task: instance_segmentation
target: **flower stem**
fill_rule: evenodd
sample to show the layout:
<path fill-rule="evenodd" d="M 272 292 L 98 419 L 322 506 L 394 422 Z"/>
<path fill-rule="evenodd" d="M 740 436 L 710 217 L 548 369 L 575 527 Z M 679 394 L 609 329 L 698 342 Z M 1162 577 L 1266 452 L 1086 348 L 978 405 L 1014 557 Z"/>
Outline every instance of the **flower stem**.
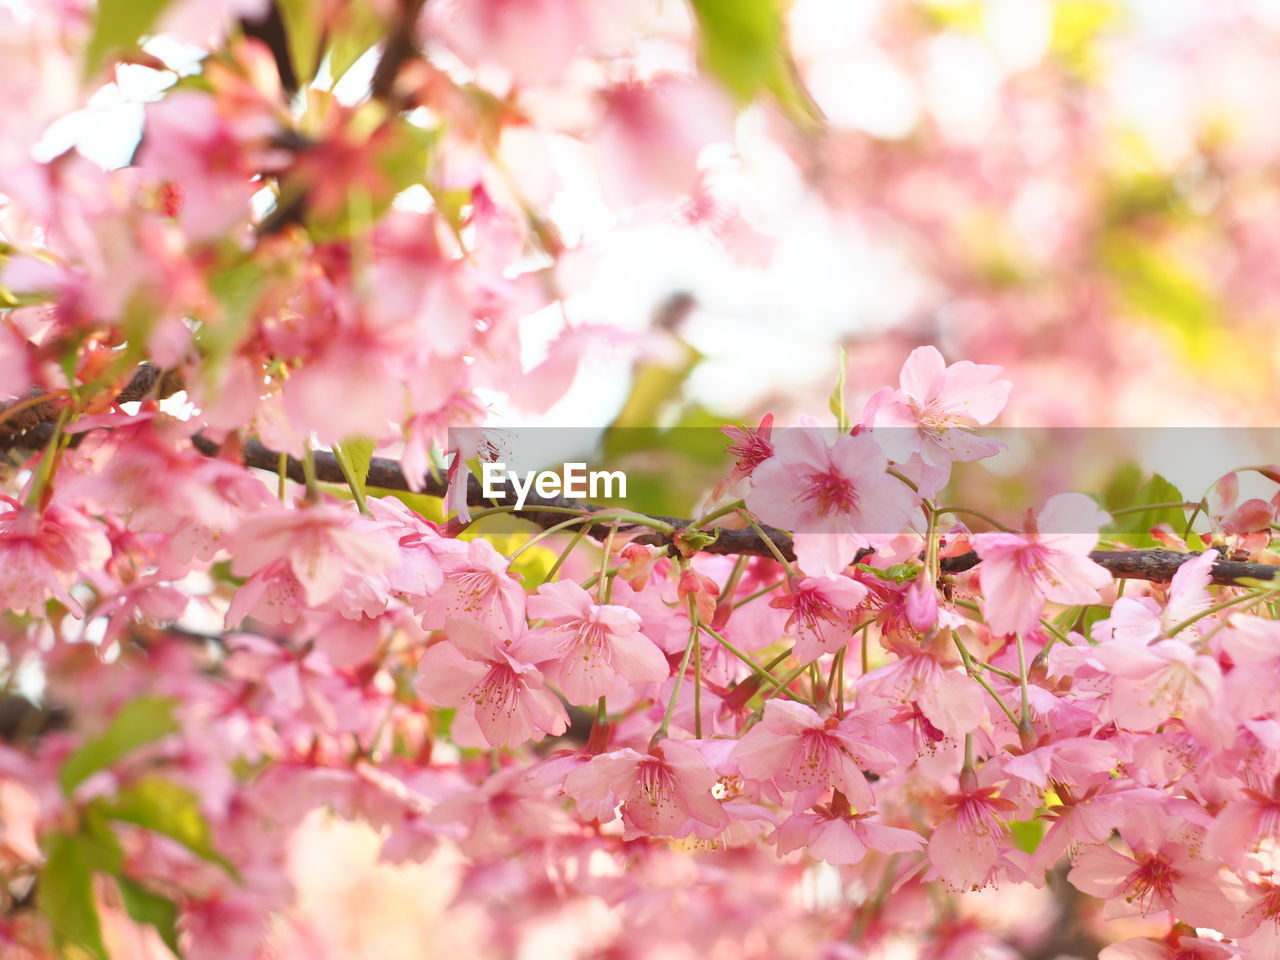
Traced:
<path fill-rule="evenodd" d="M 766 545 L 777 561 L 785 570 L 789 578 L 794 578 L 795 574 L 793 568 L 783 555 L 777 546 L 756 521 L 748 512 L 739 508 L 736 512 L 747 522 Z"/>

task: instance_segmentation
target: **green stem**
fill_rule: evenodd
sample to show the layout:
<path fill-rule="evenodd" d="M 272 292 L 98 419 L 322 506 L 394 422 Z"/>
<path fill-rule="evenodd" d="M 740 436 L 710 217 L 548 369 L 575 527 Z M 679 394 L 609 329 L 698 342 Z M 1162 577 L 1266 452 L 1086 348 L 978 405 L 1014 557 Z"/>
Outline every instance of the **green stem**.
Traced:
<path fill-rule="evenodd" d="M 553 582 L 557 573 L 565 562 L 572 551 L 586 536 L 586 526 L 575 533 L 573 537 L 560 554 L 546 575 L 545 582 Z"/>
<path fill-rule="evenodd" d="M 747 522 L 766 545 L 777 561 L 785 570 L 789 578 L 794 578 L 795 574 L 793 569 L 777 546 L 750 514 L 744 510 L 740 509 L 735 512 Z"/>
<path fill-rule="evenodd" d="M 699 625 L 694 619 L 681 663 L 674 680 L 673 687 L 665 713 L 659 727 L 651 739 L 649 745 L 650 751 L 666 736 L 675 710 L 680 689 L 692 655 L 694 647 L 698 642 Z M 696 618 L 696 610 L 690 614 Z"/>
<path fill-rule="evenodd" d="M 756 591 L 741 600 L 734 602 L 733 607 L 735 610 L 776 589 L 787 581 L 781 580 Z"/>
<path fill-rule="evenodd" d="M 977 510 L 969 508 L 951 505 L 937 508 L 935 512 L 939 514 L 964 514 L 974 516 L 980 519 L 999 530 L 1012 533 L 1016 531 L 996 520 L 987 514 Z"/>
<path fill-rule="evenodd" d="M 366 496 L 359 479 L 356 475 L 354 467 L 350 461 L 349 452 L 339 443 L 333 449 L 333 453 L 349 489 L 360 513 L 367 516 L 372 515 L 366 502 Z"/>
<path fill-rule="evenodd" d="M 617 529 L 618 524 L 616 520 L 610 527 L 602 549 L 601 567 L 598 575 L 597 592 L 597 601 L 602 604 L 608 604 L 611 598 L 613 577 L 608 574 L 609 562 L 612 550 L 612 546 Z"/>
<path fill-rule="evenodd" d="M 1019 675 L 1018 679 L 1020 690 L 1020 712 L 1022 725 L 1029 726 L 1031 721 L 1031 717 L 1027 671 L 1023 639 L 1021 631 L 1016 634 L 1016 644 L 1018 659 Z"/>
<path fill-rule="evenodd" d="M 972 678 L 988 693 L 1014 725 L 1018 726 L 1018 719 L 981 673 L 974 665 L 974 659 L 955 631 L 953 629 L 951 636 L 960 654 L 967 673 Z"/>
<path fill-rule="evenodd" d="M 64 428 L 70 416 L 71 411 L 70 407 L 64 407 L 59 413 L 53 433 L 48 442 L 32 479 L 25 505 L 35 509 L 42 509 L 45 503 L 44 496 L 50 482 L 56 471 L 56 467 L 59 460 Z"/>
<path fill-rule="evenodd" d="M 302 462 L 305 482 L 305 498 L 307 503 L 315 503 L 320 501 L 320 492 L 315 467 L 314 452 L 308 442 L 305 446 Z"/>
<path fill-rule="evenodd" d="M 917 484 L 901 473 L 891 468 L 890 468 L 885 471 L 890 475 L 896 478 L 906 485 L 915 492 L 918 493 L 919 489 Z"/>
<path fill-rule="evenodd" d="M 531 537 L 506 558 L 509 564 L 513 562 L 523 553 L 541 541 L 575 524 L 586 522 L 590 518 L 578 517 L 573 517 L 552 526 Z"/>
<path fill-rule="evenodd" d="M 739 499 L 727 505 L 721 507 L 695 520 L 691 525 L 696 528 L 700 528 L 719 518 L 743 509 L 745 505 L 743 500 Z"/>
<path fill-rule="evenodd" d="M 720 594 L 719 603 L 730 603 L 749 562 L 749 555 L 741 554 L 736 559 L 730 574 Z"/>
<path fill-rule="evenodd" d="M 1187 627 L 1200 620 L 1228 608 L 1252 601 L 1263 600 L 1280 592 L 1280 586 L 1261 590 L 1255 590 L 1243 595 L 1225 600 L 1211 606 L 1189 617 L 1168 631 L 1166 636 L 1171 638 Z"/>

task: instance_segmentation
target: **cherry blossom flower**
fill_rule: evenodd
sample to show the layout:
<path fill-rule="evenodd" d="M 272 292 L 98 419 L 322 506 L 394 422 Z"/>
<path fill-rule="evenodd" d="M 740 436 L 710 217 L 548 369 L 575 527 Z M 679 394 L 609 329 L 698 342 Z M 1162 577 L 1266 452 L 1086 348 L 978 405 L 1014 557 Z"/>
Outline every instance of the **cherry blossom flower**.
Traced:
<path fill-rule="evenodd" d="M 729 819 L 712 793 L 718 777 L 698 751 L 688 743 L 665 738 L 646 755 L 627 748 L 596 756 L 567 775 L 563 791 L 575 800 L 583 817 L 610 822 L 619 803 L 628 836 L 683 837 L 694 831 L 698 824 L 716 828 L 724 827 Z"/>
<path fill-rule="evenodd" d="M 1258 717 L 1274 717 L 1280 710 L 1276 702 L 1275 692 L 1280 681 L 1280 627 L 1273 621 L 1246 614 L 1236 614 L 1230 618 L 1229 628 L 1222 632 L 1220 643 L 1233 665 L 1225 679 L 1226 701 L 1235 715 L 1242 721 Z"/>
<path fill-rule="evenodd" d="M 720 429 L 732 442 L 725 451 L 734 458 L 735 462 L 729 476 L 718 484 L 712 494 L 712 500 L 718 499 L 734 484 L 751 476 L 757 466 L 774 455 L 771 435 L 774 416 L 770 413 L 764 415 L 757 428 L 747 427 L 725 426 Z"/>
<path fill-rule="evenodd" d="M 1279 503 L 1275 499 L 1270 503 L 1255 497 L 1239 504 L 1239 481 L 1236 472 L 1229 472 L 1219 479 L 1210 490 L 1208 497 L 1208 512 L 1215 530 L 1227 536 L 1229 545 L 1241 549 L 1250 551 L 1265 548 L 1270 540 L 1269 526 L 1274 520 Z"/>
<path fill-rule="evenodd" d="M 605 110 L 595 135 L 600 161 L 600 172 L 608 199 L 621 206 L 634 206 L 654 202 L 670 202 L 694 191 L 698 181 L 698 159 L 705 145 L 731 139 L 732 112 L 724 94 L 703 79 L 667 73 L 646 82 L 626 82 L 608 89 L 604 95 Z"/>
<path fill-rule="evenodd" d="M 443 584 L 434 593 L 414 600 L 414 611 L 421 615 L 424 628 L 430 630 L 443 628 L 449 619 L 469 619 L 491 631 L 509 643 L 523 627 L 526 601 L 525 592 L 509 572 L 506 559 L 486 540 L 477 538 L 468 542 L 447 541 L 447 551 L 440 554 L 439 559 L 444 578 Z"/>
<path fill-rule="evenodd" d="M 945 467 L 954 462 L 974 461 L 996 454 L 1004 445 L 971 433 L 973 427 L 990 423 L 1003 410 L 1013 383 L 998 379 L 1003 367 L 962 361 L 947 366 L 940 352 L 933 345 L 914 349 L 902 367 L 899 390 L 884 388 L 869 400 L 862 421 L 873 428 L 877 440 L 895 461 L 906 462 L 912 453 L 919 453 L 928 465 Z"/>
<path fill-rule="evenodd" d="M 947 736 L 957 738 L 974 730 L 986 715 L 985 694 L 981 687 L 959 667 L 958 661 L 944 662 L 931 648 L 923 649 L 900 646 L 895 648 L 900 655 L 898 659 L 868 672 L 857 680 L 857 689 L 871 703 L 916 704 L 931 724 Z"/>
<path fill-rule="evenodd" d="M 250 181 L 254 169 L 242 146 L 240 135 L 219 115 L 217 99 L 204 93 L 187 91 L 176 93 L 147 106 L 147 132 L 138 155 L 141 169 L 166 180 L 175 196 L 174 210 L 185 233 L 194 240 L 207 241 L 224 235 L 236 224 L 246 222 L 249 214 L 249 201 L 254 189 Z"/>
<path fill-rule="evenodd" d="M 536 666 L 514 659 L 496 633 L 477 622 L 451 619 L 445 622 L 446 640 L 427 649 L 419 663 L 418 691 L 440 704 L 459 708 L 451 735 L 462 745 L 517 746 L 531 739 L 539 740 L 547 734 L 557 736 L 565 731 L 569 720 L 558 698 L 549 690 Z"/>
<path fill-rule="evenodd" d="M 1175 840 L 1159 841 L 1153 838 L 1144 842 L 1136 841 L 1129 855 L 1106 844 L 1089 845 L 1078 856 L 1067 879 L 1082 892 L 1101 898 L 1114 905 L 1128 906 L 1125 912 L 1147 916 L 1166 911 L 1185 923 L 1207 927 L 1229 934 L 1240 927 L 1239 912 L 1224 892 L 1218 877 L 1219 866 L 1214 862 L 1194 855 L 1186 845 Z"/>
<path fill-rule="evenodd" d="M 886 473 L 888 458 L 870 435 L 842 436 L 829 445 L 819 427 L 806 425 L 784 431 L 774 442 L 774 456 L 755 467 L 745 505 L 767 523 L 793 531 L 796 554 L 801 568 L 810 575 L 832 577 L 852 562 L 856 549 L 870 545 L 869 536 L 889 537 L 902 531 L 916 503 L 914 494 L 904 483 Z"/>
<path fill-rule="evenodd" d="M 1175 932 L 1163 940 L 1147 938 L 1131 938 L 1103 948 L 1098 955 L 1098 960 L 1228 960 L 1242 955 L 1238 949 L 1228 944 L 1191 936 L 1180 935 Z"/>
<path fill-rule="evenodd" d="M 864 771 L 883 772 L 893 767 L 893 755 L 871 740 L 860 730 L 854 717 L 822 719 L 813 709 L 805 705 L 775 698 L 767 702 L 762 720 L 740 739 L 732 754 L 744 776 L 761 781 L 771 781 L 783 789 L 797 791 L 796 809 L 805 809 L 830 787 L 840 790 L 858 811 L 868 811 L 874 806 L 874 797 Z"/>
<path fill-rule="evenodd" d="M 41 609 L 48 598 L 55 598 L 77 616 L 83 615 L 82 605 L 70 592 L 70 587 L 81 578 L 81 571 L 98 569 L 107 561 L 110 551 L 103 528 L 77 509 L 54 501 L 42 511 L 22 506 L 18 500 L 0 494 L 0 500 L 10 508 L 0 514 L 0 604 L 17 614 Z"/>
<path fill-rule="evenodd" d="M 813 812 L 793 815 L 780 825 L 775 834 L 780 854 L 803 848 L 813 857 L 834 865 L 853 865 L 862 861 L 870 850 L 891 854 L 915 852 L 925 846 L 925 839 L 916 832 L 886 825 L 871 818 L 871 813 L 839 815 L 824 807 L 816 807 Z"/>
<path fill-rule="evenodd" d="M 1135 731 L 1152 730 L 1172 716 L 1202 714 L 1214 708 L 1221 698 L 1222 676 L 1217 661 L 1196 651 L 1180 639 L 1169 639 L 1146 645 L 1114 641 L 1095 648 L 1094 656 L 1114 678 L 1108 703 L 1108 715 L 1122 728 Z"/>
<path fill-rule="evenodd" d="M 1096 543 L 1096 537 L 1079 531 L 1102 528 L 1111 519 L 1088 498 L 1080 494 L 1060 494 L 1050 499 L 1031 524 L 1031 529 L 1024 535 L 1005 533 L 980 533 L 972 536 L 973 548 L 981 559 L 979 578 L 985 599 L 984 616 L 994 634 L 1024 633 L 1036 626 L 1046 600 L 1066 604 L 1086 604 L 1099 601 L 1101 589 L 1110 583 L 1110 574 L 1086 556 Z"/>
<path fill-rule="evenodd" d="M 244 520 L 227 546 L 233 555 L 232 572 L 240 576 L 252 575 L 278 562 L 284 563 L 301 588 L 304 601 L 310 606 L 319 606 L 334 598 L 352 576 L 382 574 L 396 567 L 401 561 L 395 543 L 385 534 L 383 526 L 338 505 L 317 504 L 295 509 L 280 507 L 265 510 Z"/>
<path fill-rule="evenodd" d="M 1011 834 L 1003 818 L 1016 809 L 1015 804 L 998 796 L 996 787 L 975 788 L 944 798 L 947 811 L 937 823 L 928 844 L 929 858 L 941 879 L 953 890 L 976 890 L 994 883 L 1002 872 L 1015 880 L 1023 878 L 1029 857 L 1013 847 Z"/>
<path fill-rule="evenodd" d="M 1278 960 L 1280 956 L 1280 887 L 1269 877 L 1261 881 L 1251 881 L 1246 884 L 1245 906 L 1242 911 L 1242 929 L 1237 940 L 1250 960 Z"/>
<path fill-rule="evenodd" d="M 1096 641 L 1103 642 L 1111 638 L 1121 641 L 1135 643 L 1148 643 L 1174 627 L 1207 609 L 1212 601 L 1207 588 L 1212 579 L 1211 568 L 1219 557 L 1217 550 L 1208 550 L 1179 566 L 1170 584 L 1168 598 L 1163 607 L 1151 597 L 1120 597 L 1112 607 L 1110 616 L 1094 625 L 1092 635 Z M 1195 637 L 1194 624 L 1189 629 Z"/>
<path fill-rule="evenodd" d="M 528 603 L 529 617 L 547 621 L 547 625 L 524 635 L 513 647 L 513 655 L 537 663 L 547 678 L 573 703 L 588 704 L 612 691 L 620 683 L 658 682 L 666 679 L 669 673 L 667 659 L 657 646 L 640 632 L 640 616 L 628 607 L 595 604 L 585 590 L 570 580 L 542 585 Z"/>
<path fill-rule="evenodd" d="M 849 642 L 855 626 L 854 613 L 867 597 L 868 591 L 864 585 L 847 577 L 807 577 L 788 585 L 787 593 L 770 600 L 770 606 L 790 611 L 786 629 L 796 638 L 794 654 L 800 663 L 808 663 L 827 653 L 835 653 Z"/>

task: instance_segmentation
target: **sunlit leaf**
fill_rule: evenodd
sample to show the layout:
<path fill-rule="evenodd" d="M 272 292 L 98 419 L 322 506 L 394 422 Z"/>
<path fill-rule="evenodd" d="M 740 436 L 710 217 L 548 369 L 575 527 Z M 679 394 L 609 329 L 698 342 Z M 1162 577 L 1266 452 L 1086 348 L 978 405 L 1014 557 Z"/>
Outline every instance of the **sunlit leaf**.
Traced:
<path fill-rule="evenodd" d="M 176 923 L 178 914 L 177 905 L 171 900 L 150 892 L 126 877 L 118 876 L 116 880 L 124 906 L 130 917 L 140 923 L 151 925 L 156 929 L 162 940 L 175 956 L 182 957 L 178 940 Z"/>
<path fill-rule="evenodd" d="M 85 956 L 106 960 L 108 955 L 102 937 L 102 931 L 94 897 L 91 859 L 79 837 L 58 832 L 45 835 L 43 843 L 47 861 L 40 873 L 37 891 L 37 906 L 50 922 L 55 941 L 64 954 L 70 956 Z"/>
<path fill-rule="evenodd" d="M 721 82 L 740 103 L 749 103 L 766 91 L 772 93 L 795 121 L 812 122 L 818 118 L 818 112 L 799 81 L 795 68 L 786 49 L 781 11 L 776 0 L 689 0 L 699 25 L 701 59 L 707 70 Z"/>
<path fill-rule="evenodd" d="M 85 68 L 86 76 L 92 77 L 102 65 L 106 57 L 111 51 L 133 47 L 142 36 L 150 31 L 170 0 L 99 0 L 94 30 L 85 51 Z"/>
<path fill-rule="evenodd" d="M 353 493 L 363 502 L 366 495 L 365 483 L 367 479 L 376 441 L 367 437 L 352 437 L 333 448 L 334 454 Z"/>
<path fill-rule="evenodd" d="M 319 62 L 322 23 L 316 3 L 311 0 L 277 0 L 287 37 L 290 56 L 298 82 L 304 86 L 314 79 Z"/>
<path fill-rule="evenodd" d="M 846 350 L 842 345 L 839 352 L 839 364 L 837 381 L 829 400 L 829 408 L 837 420 L 837 424 L 841 434 L 849 429 L 849 424 L 845 404 L 845 391 L 847 360 Z"/>
<path fill-rule="evenodd" d="M 1044 821 L 1038 818 L 1025 821 L 1015 821 L 1009 824 L 1016 847 L 1030 855 L 1035 852 L 1044 834 Z"/>
<path fill-rule="evenodd" d="M 213 846 L 209 825 L 200 810 L 196 796 L 184 787 L 158 777 L 147 777 L 121 791 L 114 800 L 105 806 L 105 815 L 115 820 L 125 821 L 168 836 L 199 856 L 218 864 L 234 874 L 234 868 Z"/>
<path fill-rule="evenodd" d="M 141 697 L 128 703 L 117 712 L 103 734 L 87 742 L 67 760 L 62 769 L 59 780 L 64 792 L 70 794 L 79 784 L 98 771 L 108 767 L 138 747 L 177 731 L 179 727 L 173 716 L 174 701 L 168 698 L 152 697 Z"/>
<path fill-rule="evenodd" d="M 352 0 L 345 7 L 341 18 L 335 29 L 329 53 L 328 71 L 336 83 L 384 34 L 386 25 L 372 4 L 364 0 Z"/>

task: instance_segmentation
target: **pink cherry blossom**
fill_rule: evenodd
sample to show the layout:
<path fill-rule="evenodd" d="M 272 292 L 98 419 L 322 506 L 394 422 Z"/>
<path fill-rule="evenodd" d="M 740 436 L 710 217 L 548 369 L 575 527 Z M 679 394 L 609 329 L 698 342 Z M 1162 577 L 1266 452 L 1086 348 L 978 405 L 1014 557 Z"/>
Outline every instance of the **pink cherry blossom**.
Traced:
<path fill-rule="evenodd" d="M 790 611 L 786 627 L 796 638 L 794 654 L 801 663 L 810 662 L 827 653 L 835 653 L 849 642 L 855 626 L 855 611 L 868 595 L 865 585 L 846 577 L 806 577 L 789 586 L 786 593 L 771 600 L 769 606 Z"/>
<path fill-rule="evenodd" d="M 569 720 L 558 698 L 547 688 L 540 672 L 532 665 L 511 657 L 499 635 L 477 622 L 449 619 L 445 624 L 446 639 L 427 649 L 419 663 L 417 686 L 422 694 L 445 706 L 460 707 L 454 722 L 453 735 L 457 742 L 469 745 L 516 746 L 531 739 L 539 740 L 546 735 L 557 736 L 565 731 Z"/>
<path fill-rule="evenodd" d="M 1226 701 L 1235 715 L 1241 720 L 1275 716 L 1280 709 L 1277 705 L 1275 694 L 1280 678 L 1280 630 L 1274 621 L 1246 614 L 1238 614 L 1230 618 L 1229 628 L 1222 632 L 1220 643 L 1233 665 L 1225 679 Z"/>
<path fill-rule="evenodd" d="M 1162 606 L 1150 597 L 1120 597 L 1112 607 L 1110 617 L 1095 624 L 1093 634 L 1095 640 L 1104 641 L 1109 638 L 1135 643 L 1148 643 L 1160 635 L 1208 608 L 1212 601 L 1207 589 L 1212 577 L 1211 570 L 1213 564 L 1219 557 L 1217 550 L 1209 550 L 1180 565 L 1171 582 L 1166 603 Z M 1196 636 L 1193 624 L 1191 630 L 1190 636 Z"/>
<path fill-rule="evenodd" d="M 870 814 L 840 816 L 819 806 L 814 812 L 792 815 L 777 828 L 776 835 L 779 852 L 784 854 L 803 847 L 813 857 L 834 865 L 852 865 L 861 862 L 870 850 L 891 854 L 916 852 L 926 844 L 924 838 L 912 831 L 890 826 L 872 819 Z"/>
<path fill-rule="evenodd" d="M 1215 529 L 1227 535 L 1228 544 L 1236 549 L 1255 550 L 1265 548 L 1270 539 L 1269 525 L 1274 521 L 1278 504 L 1274 497 L 1271 503 L 1255 497 L 1238 504 L 1239 496 L 1239 480 L 1235 472 L 1229 472 L 1217 481 L 1210 490 L 1208 497 L 1208 512 Z"/>
<path fill-rule="evenodd" d="M 1110 518 L 1085 496 L 1078 494 L 1061 494 L 1051 498 L 1037 516 L 1028 534 L 984 533 L 972 535 L 973 548 L 981 559 L 979 577 L 985 599 L 984 616 L 994 634 L 1024 633 L 1035 627 L 1047 601 L 1068 604 L 1085 604 L 1099 601 L 1101 589 L 1110 583 L 1110 574 L 1087 557 L 1097 537 L 1080 531 L 1100 529 Z"/>
<path fill-rule="evenodd" d="M 783 789 L 798 791 L 796 805 L 800 810 L 813 803 L 825 789 L 832 787 L 842 792 L 858 811 L 868 811 L 874 806 L 874 797 L 864 771 L 886 771 L 894 765 L 892 754 L 866 737 L 851 715 L 842 721 L 833 716 L 823 720 L 811 707 L 776 698 L 767 702 L 762 720 L 740 739 L 732 754 L 744 776 L 761 781 L 771 781 Z"/>
<path fill-rule="evenodd" d="M 232 571 L 241 576 L 253 575 L 278 562 L 284 563 L 301 588 L 307 605 L 318 606 L 334 598 L 351 577 L 383 574 L 399 565 L 400 557 L 394 542 L 385 534 L 383 526 L 361 516 L 353 510 L 335 505 L 318 504 L 300 508 L 279 507 L 265 510 L 243 522 L 227 546 L 233 556 Z"/>
<path fill-rule="evenodd" d="M 976 728 L 986 713 L 985 694 L 980 686 L 960 668 L 956 660 L 946 664 L 930 649 L 912 649 L 903 647 L 898 659 L 865 674 L 856 681 L 861 696 L 868 697 L 868 702 L 892 704 L 916 704 L 931 724 L 948 737 L 960 737 Z"/>
<path fill-rule="evenodd" d="M 681 837 L 693 832 L 698 824 L 719 829 L 727 824 L 727 815 L 711 793 L 718 777 L 699 752 L 687 743 L 666 738 L 645 755 L 627 747 L 597 756 L 570 773 L 564 781 L 564 792 L 575 800 L 582 817 L 610 822 L 619 803 L 629 835 Z"/>
<path fill-rule="evenodd" d="M 1194 926 L 1206 926 L 1228 934 L 1239 927 L 1239 913 L 1224 892 L 1218 877 L 1219 867 L 1215 862 L 1196 856 L 1182 843 L 1171 840 L 1162 842 L 1149 841 L 1138 845 L 1128 854 L 1106 844 L 1089 845 L 1080 853 L 1068 877 L 1069 881 L 1083 892 L 1106 900 L 1110 903 L 1128 905 L 1125 912 L 1147 916 L 1167 911 L 1177 919 Z"/>
<path fill-rule="evenodd" d="M 1223 942 L 1173 934 L 1164 940 L 1156 940 L 1148 938 L 1132 938 L 1103 948 L 1098 955 L 1098 960 L 1229 960 L 1242 955 L 1239 950 Z"/>
<path fill-rule="evenodd" d="M 902 531 L 917 501 L 908 486 L 887 473 L 888 458 L 870 435 L 842 436 L 830 445 L 817 426 L 802 426 L 784 431 L 774 442 L 774 456 L 760 463 L 753 473 L 745 504 L 764 522 L 793 531 L 798 564 L 808 575 L 836 577 L 852 560 L 858 548 L 870 545 L 869 536 L 892 536 Z"/>
<path fill-rule="evenodd" d="M 995 883 L 999 875 L 1005 874 L 1015 881 L 1021 879 L 1025 872 L 1027 855 L 1012 847 L 1012 838 L 1004 818 L 1017 807 L 999 796 L 995 787 L 975 788 L 971 790 L 947 796 L 944 801 L 948 811 L 938 820 L 928 844 L 929 859 L 945 884 L 955 890 L 976 890 Z"/>
<path fill-rule="evenodd" d="M 940 352 L 933 345 L 914 349 L 902 367 L 899 390 L 883 389 L 870 400 L 862 421 L 874 429 L 875 436 L 894 460 L 905 463 L 912 453 L 919 453 L 927 464 L 944 467 L 954 462 L 969 462 L 990 456 L 1002 449 L 1002 444 L 972 434 L 972 427 L 990 423 L 1004 408 L 1013 383 L 998 379 L 1003 367 L 962 361 L 947 366 Z"/>
<path fill-rule="evenodd" d="M 81 571 L 98 569 L 109 557 L 109 546 L 101 526 L 75 508 L 55 502 L 42 511 L 22 504 L 12 498 L 0 494 L 0 500 L 9 508 L 0 514 L 0 603 L 15 614 L 37 610 L 50 598 L 56 598 L 77 616 L 84 614 L 81 605 L 70 592 L 70 587 L 81 578 Z"/>
<path fill-rule="evenodd" d="M 542 585 L 528 603 L 529 617 L 547 621 L 547 625 L 524 635 L 513 648 L 513 655 L 538 663 L 548 680 L 573 703 L 590 705 L 620 684 L 664 681 L 670 672 L 666 658 L 657 646 L 640 632 L 641 620 L 635 611 L 623 606 L 595 604 L 585 590 L 570 580 Z"/>
<path fill-rule="evenodd" d="M 1152 730 L 1172 716 L 1202 714 L 1215 708 L 1221 698 L 1222 680 L 1220 667 L 1212 657 L 1199 654 L 1179 637 L 1146 645 L 1114 641 L 1097 647 L 1093 654 L 1114 678 L 1108 705 L 1109 716 L 1122 728 L 1132 730 Z"/>
<path fill-rule="evenodd" d="M 605 112 L 595 133 L 605 191 L 611 201 L 623 207 L 655 202 L 671 202 L 694 191 L 697 184 L 699 156 L 706 145 L 731 138 L 732 112 L 724 94 L 703 79 L 667 73 L 649 81 L 617 84 L 604 93 Z"/>
<path fill-rule="evenodd" d="M 491 631 L 509 643 L 523 627 L 526 601 L 525 592 L 509 572 L 507 562 L 487 540 L 477 538 L 465 543 L 454 541 L 448 543 L 449 550 L 438 555 L 444 579 L 440 588 L 429 595 L 414 599 L 414 610 L 421 615 L 424 629 L 442 629 L 449 619 L 470 619 Z"/>
<path fill-rule="evenodd" d="M 147 107 L 147 129 L 139 156 L 141 168 L 163 180 L 172 196 L 172 209 L 188 236 L 195 240 L 210 240 L 225 234 L 231 227 L 248 220 L 253 167 L 236 130 L 218 114 L 218 101 L 213 97 L 193 91 L 179 92 Z"/>

